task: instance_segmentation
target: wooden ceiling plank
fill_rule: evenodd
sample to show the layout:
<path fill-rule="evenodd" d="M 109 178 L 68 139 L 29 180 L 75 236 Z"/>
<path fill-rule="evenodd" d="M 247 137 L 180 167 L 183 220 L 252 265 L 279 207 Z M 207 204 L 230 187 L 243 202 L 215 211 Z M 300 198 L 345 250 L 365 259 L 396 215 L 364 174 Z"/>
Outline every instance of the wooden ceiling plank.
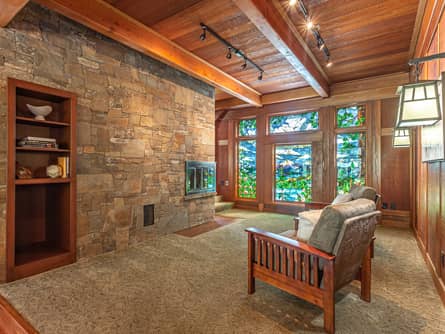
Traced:
<path fill-rule="evenodd" d="M 276 6 L 269 0 L 233 0 L 242 11 L 283 55 L 308 83 L 311 86 L 315 89 L 320 96 L 325 97 L 329 96 L 329 85 L 324 73 L 320 70 L 320 66 L 314 62 L 313 56 L 309 55 L 310 50 L 301 43 L 305 43 L 290 21 L 285 19 Z"/>
<path fill-rule="evenodd" d="M 28 2 L 28 0 L 0 0 L 0 27 L 6 27 L 12 20 L 16 15 Z"/>
<path fill-rule="evenodd" d="M 79 0 L 75 1 L 63 0 L 35 0 L 40 4 L 63 15 L 134 49 L 157 59 L 225 91 L 252 105 L 261 106 L 260 93 L 209 63 L 164 37 L 152 29 L 134 19 L 102 0 Z"/>

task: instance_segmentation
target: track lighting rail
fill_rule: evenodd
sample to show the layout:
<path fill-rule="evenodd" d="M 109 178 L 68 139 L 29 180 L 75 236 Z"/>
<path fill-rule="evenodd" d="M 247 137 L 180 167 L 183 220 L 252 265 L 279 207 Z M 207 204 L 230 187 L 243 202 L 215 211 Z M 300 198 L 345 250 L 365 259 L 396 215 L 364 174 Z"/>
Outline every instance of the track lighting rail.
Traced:
<path fill-rule="evenodd" d="M 226 57 L 227 59 L 231 59 L 233 54 L 243 59 L 244 63 L 240 66 L 244 71 L 247 67 L 247 63 L 251 64 L 254 67 L 259 71 L 258 79 L 261 80 L 263 79 L 263 74 L 265 71 L 257 64 L 252 60 L 243 52 L 239 49 L 233 46 L 233 45 L 223 38 L 216 32 L 211 28 L 203 23 L 199 23 L 202 29 L 202 33 L 200 37 L 201 41 L 206 39 L 206 33 L 208 32 L 212 35 L 219 41 L 227 48 L 227 52 Z"/>

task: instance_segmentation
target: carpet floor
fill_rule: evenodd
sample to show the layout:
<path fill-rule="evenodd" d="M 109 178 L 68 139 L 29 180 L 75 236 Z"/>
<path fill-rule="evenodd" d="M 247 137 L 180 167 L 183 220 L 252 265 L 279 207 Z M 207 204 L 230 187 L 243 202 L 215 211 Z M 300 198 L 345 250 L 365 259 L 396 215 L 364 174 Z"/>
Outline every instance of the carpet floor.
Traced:
<path fill-rule="evenodd" d="M 320 309 L 293 296 L 258 281 L 256 294 L 247 296 L 246 264 L 247 240 L 244 228 L 254 226 L 277 232 L 288 230 L 293 226 L 292 217 L 284 215 L 235 211 L 222 213 L 228 217 L 240 218 L 239 222 L 230 224 L 192 238 L 172 234 L 134 246 L 125 251 L 111 253 L 80 261 L 72 265 L 0 286 L 0 293 L 43 334 L 100 333 L 322 333 L 323 315 Z M 379 227 L 373 263 L 372 302 L 368 304 L 358 298 L 359 289 L 357 285 L 351 285 L 341 290 L 336 297 L 336 321 L 337 333 L 445 333 L 445 312 L 411 231 Z"/>

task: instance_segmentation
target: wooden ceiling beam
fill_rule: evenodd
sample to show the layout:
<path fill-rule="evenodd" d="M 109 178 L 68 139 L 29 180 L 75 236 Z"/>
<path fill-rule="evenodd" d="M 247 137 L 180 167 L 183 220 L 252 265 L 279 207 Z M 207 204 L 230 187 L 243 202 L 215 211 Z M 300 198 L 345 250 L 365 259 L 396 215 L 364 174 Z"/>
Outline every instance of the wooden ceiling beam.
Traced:
<path fill-rule="evenodd" d="M 290 20 L 276 1 L 266 0 L 233 0 L 243 12 L 264 35 L 280 52 L 321 97 L 329 97 L 329 85 L 327 77 L 313 55 L 294 25 Z"/>
<path fill-rule="evenodd" d="M 311 87 L 302 87 L 304 88 L 299 88 L 266 94 L 261 97 L 261 104 L 266 105 L 285 102 L 312 98 L 319 97 L 318 93 Z M 229 98 L 217 101 L 216 100 L 215 107 L 216 110 L 223 110 L 243 108 L 248 107 L 246 103 L 236 98 Z"/>
<path fill-rule="evenodd" d="M 0 0 L 0 27 L 6 27 L 12 20 L 16 15 L 28 2 L 28 0 Z"/>
<path fill-rule="evenodd" d="M 291 101 L 264 106 L 260 109 L 262 113 L 292 113 L 296 111 L 314 110 L 323 107 L 340 106 L 348 104 L 361 103 L 376 100 L 399 97 L 396 93 L 398 86 L 409 83 L 409 72 L 400 72 L 397 73 L 373 77 L 334 84 L 331 87 L 331 96 L 328 98 L 313 98 Z M 238 119 L 247 115 L 254 115 L 258 112 L 258 108 L 248 107 L 230 111 L 226 115 L 225 119 Z"/>
<path fill-rule="evenodd" d="M 34 0 L 40 4 L 90 28 L 131 48 L 164 62 L 194 77 L 204 81 L 254 106 L 261 106 L 260 93 L 216 67 L 169 40 L 152 29 L 132 18 L 103 0 Z"/>

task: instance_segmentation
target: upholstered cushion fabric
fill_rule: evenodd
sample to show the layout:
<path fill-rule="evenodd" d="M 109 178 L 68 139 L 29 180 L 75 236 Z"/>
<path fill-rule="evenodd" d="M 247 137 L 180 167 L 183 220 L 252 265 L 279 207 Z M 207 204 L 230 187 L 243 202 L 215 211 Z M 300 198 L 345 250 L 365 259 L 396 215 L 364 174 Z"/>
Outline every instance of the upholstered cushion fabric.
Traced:
<path fill-rule="evenodd" d="M 321 215 L 322 211 L 323 210 L 310 210 L 308 211 L 304 211 L 299 213 L 298 215 L 300 219 L 300 222 L 304 221 L 313 225 L 315 225 L 318 221 Z"/>
<path fill-rule="evenodd" d="M 333 200 L 332 204 L 336 204 L 345 203 L 353 200 L 353 198 L 351 194 L 349 193 L 344 193 L 346 194 L 341 194 L 337 195 L 335 199 Z"/>
<path fill-rule="evenodd" d="M 350 202 L 327 206 L 323 209 L 319 221 L 315 226 L 309 239 L 308 244 L 328 253 L 332 254 L 339 234 L 345 220 L 351 217 L 357 216 L 374 211 L 376 207 L 374 201 L 367 199 L 361 198 Z"/>
<path fill-rule="evenodd" d="M 304 220 L 300 219 L 298 227 L 298 231 L 294 230 L 289 230 L 279 234 L 283 236 L 294 240 L 305 242 L 307 243 L 311 235 L 315 225 Z"/>
<path fill-rule="evenodd" d="M 376 191 L 374 188 L 366 186 L 356 186 L 351 189 L 350 194 L 351 194 L 353 199 L 355 200 L 361 198 L 369 199 L 370 200 L 375 201 L 376 197 Z"/>

